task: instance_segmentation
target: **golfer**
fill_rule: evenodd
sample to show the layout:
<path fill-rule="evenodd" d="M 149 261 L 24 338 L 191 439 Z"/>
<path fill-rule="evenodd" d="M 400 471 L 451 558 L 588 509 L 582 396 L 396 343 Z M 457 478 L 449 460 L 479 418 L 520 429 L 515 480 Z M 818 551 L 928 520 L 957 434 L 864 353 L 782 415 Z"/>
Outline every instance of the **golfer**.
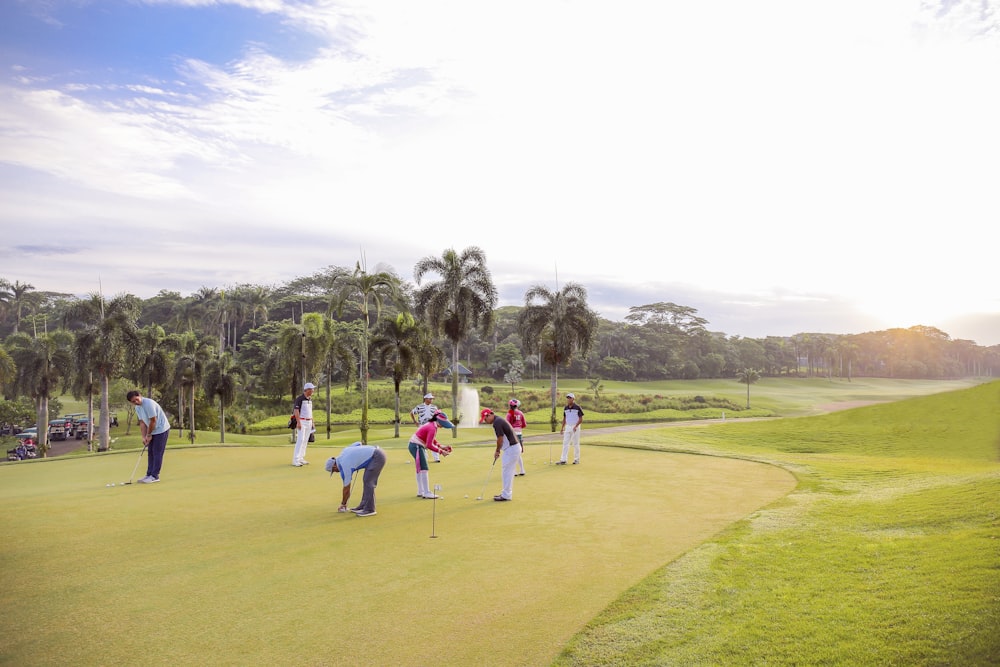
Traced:
<path fill-rule="evenodd" d="M 376 515 L 376 507 L 375 492 L 380 474 L 386 463 L 386 456 L 383 450 L 375 446 L 363 445 L 360 441 L 345 448 L 339 457 L 331 457 L 326 463 L 326 470 L 332 474 L 339 471 L 343 483 L 342 502 L 337 512 L 350 511 L 361 517 Z M 351 481 L 353 473 L 362 469 L 366 470 L 363 477 L 363 491 L 360 503 L 348 511 L 347 504 L 351 494 Z"/>
<path fill-rule="evenodd" d="M 410 412 L 412 423 L 419 426 L 428 422 L 438 410 L 437 406 L 433 404 L 434 396 L 432 393 L 428 393 L 423 396 L 422 403 L 413 408 Z M 437 464 L 441 461 L 439 452 L 433 452 L 433 458 Z"/>
<path fill-rule="evenodd" d="M 437 411 L 428 422 L 419 427 L 408 443 L 408 451 L 414 458 L 418 491 L 417 496 L 421 498 L 434 499 L 440 497 L 430 491 L 429 480 L 429 469 L 427 464 L 425 450 L 429 449 L 433 452 L 438 452 L 446 456 L 452 452 L 452 446 L 443 446 L 436 441 L 436 434 L 439 427 L 454 428 L 454 424 L 449 421 L 445 412 Z"/>
<path fill-rule="evenodd" d="M 299 467 L 310 464 L 304 459 L 310 435 L 315 431 L 313 420 L 313 415 L 311 397 L 315 389 L 315 384 L 306 382 L 302 393 L 293 401 L 293 414 L 297 427 L 295 448 L 294 446 L 292 466 Z"/>
<path fill-rule="evenodd" d="M 562 426 L 560 432 L 563 437 L 563 444 L 561 458 L 555 465 L 566 465 L 570 446 L 574 447 L 575 457 L 572 464 L 580 464 L 580 435 L 584 414 L 583 409 L 575 403 L 575 395 L 569 392 L 566 396 L 567 403 L 564 407 Z"/>
<path fill-rule="evenodd" d="M 501 464 L 502 492 L 494 497 L 494 501 L 512 501 L 512 492 L 515 469 L 520 450 L 520 445 L 512 427 L 504 418 L 497 416 L 491 409 L 487 408 L 481 411 L 480 423 L 492 424 L 496 437 L 496 447 L 494 455 L 494 461 L 502 455 Z"/>
<path fill-rule="evenodd" d="M 517 399 L 511 399 L 509 402 L 509 409 L 505 418 L 511 426 L 517 438 L 518 444 L 517 461 L 517 476 L 522 476 L 526 474 L 523 458 L 523 430 L 526 426 L 526 421 L 524 413 L 519 408 L 521 402 Z"/>
<path fill-rule="evenodd" d="M 145 477 L 136 482 L 146 484 L 159 482 L 162 465 L 169 434 L 170 424 L 161 406 L 155 401 L 149 398 L 143 398 L 138 390 L 132 390 L 127 393 L 127 400 L 134 405 L 141 432 L 143 445 L 147 448 L 147 471 Z"/>

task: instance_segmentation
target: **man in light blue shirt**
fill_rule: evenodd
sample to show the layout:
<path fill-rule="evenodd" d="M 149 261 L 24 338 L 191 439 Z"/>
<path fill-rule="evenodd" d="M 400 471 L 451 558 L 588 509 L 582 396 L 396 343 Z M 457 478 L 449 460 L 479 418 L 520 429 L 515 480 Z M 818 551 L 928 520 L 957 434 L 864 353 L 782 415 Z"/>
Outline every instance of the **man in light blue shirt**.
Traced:
<path fill-rule="evenodd" d="M 343 512 L 350 511 L 361 517 L 376 515 L 375 500 L 375 490 L 380 474 L 386 463 L 386 457 L 384 451 L 375 446 L 363 445 L 360 441 L 353 444 L 345 448 L 338 457 L 331 457 L 327 462 L 325 468 L 329 473 L 339 472 L 343 484 L 342 501 L 338 511 Z M 364 469 L 362 500 L 358 506 L 348 510 L 347 505 L 351 492 L 351 485 L 352 474 L 359 469 Z"/>
<path fill-rule="evenodd" d="M 155 401 L 149 398 L 143 398 L 138 390 L 132 390 L 127 393 L 127 400 L 134 405 L 136 414 L 142 434 L 142 441 L 147 450 L 147 472 L 145 477 L 141 479 L 136 483 L 146 484 L 159 482 L 160 472 L 169 434 L 170 424 L 161 406 Z"/>

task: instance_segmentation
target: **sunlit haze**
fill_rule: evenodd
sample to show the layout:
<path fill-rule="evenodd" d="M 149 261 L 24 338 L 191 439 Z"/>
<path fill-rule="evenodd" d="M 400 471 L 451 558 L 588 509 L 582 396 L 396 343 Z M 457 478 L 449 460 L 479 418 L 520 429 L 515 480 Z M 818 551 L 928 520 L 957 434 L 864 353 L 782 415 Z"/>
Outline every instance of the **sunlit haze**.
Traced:
<path fill-rule="evenodd" d="M 632 306 L 667 301 L 696 308 L 713 331 L 752 337 L 813 332 L 845 334 L 922 324 L 983 345 L 1000 344 L 1000 292 L 993 237 L 1000 218 L 1000 88 L 995 81 L 1000 45 L 1000 0 L 655 3 L 538 0 L 495 3 L 306 0 L 5 0 L 0 5 L 0 216 L 6 248 L 0 277 L 72 294 L 131 292 L 139 297 L 248 283 L 274 285 L 332 266 L 389 265 L 408 281 L 416 261 L 449 248 L 483 247 L 504 305 L 520 305 L 528 286 L 580 283 L 600 316 L 620 321 Z"/>

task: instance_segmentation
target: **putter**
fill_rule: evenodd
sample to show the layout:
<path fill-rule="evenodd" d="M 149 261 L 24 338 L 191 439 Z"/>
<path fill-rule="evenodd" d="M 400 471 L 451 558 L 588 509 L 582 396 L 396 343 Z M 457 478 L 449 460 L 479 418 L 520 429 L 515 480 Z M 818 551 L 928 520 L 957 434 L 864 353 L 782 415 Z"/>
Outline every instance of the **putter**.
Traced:
<path fill-rule="evenodd" d="M 142 455 L 146 449 L 146 445 L 144 444 L 142 449 L 136 462 L 128 482 L 127 482 L 122 485 L 129 485 L 133 484 L 133 480 L 140 461 L 141 461 Z"/>
<path fill-rule="evenodd" d="M 489 481 L 491 474 L 496 462 L 497 458 L 494 458 L 493 462 L 491 465 L 490 470 L 487 476 L 480 494 L 475 500 L 482 500 L 485 489 Z"/>

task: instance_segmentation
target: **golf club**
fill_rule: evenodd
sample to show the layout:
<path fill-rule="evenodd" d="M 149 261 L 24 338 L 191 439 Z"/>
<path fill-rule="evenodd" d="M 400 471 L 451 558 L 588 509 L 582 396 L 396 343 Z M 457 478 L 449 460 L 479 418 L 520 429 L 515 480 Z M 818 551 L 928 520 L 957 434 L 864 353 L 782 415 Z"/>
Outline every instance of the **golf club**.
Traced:
<path fill-rule="evenodd" d="M 122 484 L 123 485 L 132 485 L 134 477 L 140 461 L 141 461 L 142 456 L 146 449 L 146 445 L 144 443 L 142 450 L 141 450 L 129 479 L 129 481 Z"/>
<path fill-rule="evenodd" d="M 480 494 L 475 500 L 482 500 L 485 489 L 489 481 L 491 474 L 496 462 L 497 458 L 494 458 L 490 468 L 490 470 L 487 476 Z"/>

